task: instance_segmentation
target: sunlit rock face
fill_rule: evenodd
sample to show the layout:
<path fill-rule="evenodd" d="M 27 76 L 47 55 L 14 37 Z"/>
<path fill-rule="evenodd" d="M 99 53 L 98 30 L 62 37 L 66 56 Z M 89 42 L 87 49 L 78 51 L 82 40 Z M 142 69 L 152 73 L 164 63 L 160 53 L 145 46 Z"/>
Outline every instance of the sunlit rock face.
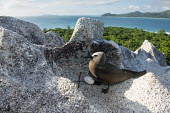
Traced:
<path fill-rule="evenodd" d="M 103 29 L 104 31 L 103 23 L 98 20 L 87 18 L 83 18 L 85 17 L 78 19 L 77 23 L 72 36 L 70 40 L 70 42 L 75 41 L 79 41 L 77 42 L 84 41 L 91 41 L 93 39 L 101 39 L 103 35 Z"/>
<path fill-rule="evenodd" d="M 82 112 L 87 113 L 107 113 L 111 112 L 116 113 L 142 113 L 140 112 L 149 113 L 168 113 L 170 109 L 170 89 L 169 85 L 170 81 L 170 68 L 166 63 L 164 54 L 156 50 L 156 49 L 149 41 L 145 41 L 139 49 L 133 52 L 111 41 L 101 40 L 104 28 L 103 23 L 98 20 L 87 18 L 81 18 L 77 21 L 75 29 L 70 41 L 66 43 L 60 36 L 52 32 L 44 33 L 34 24 L 10 17 L 0 17 L 0 98 L 0 112 L 44 112 L 65 112 L 69 113 L 71 112 L 78 113 Z M 147 70 L 148 73 L 138 78 L 130 79 L 119 84 L 110 86 L 109 92 L 106 94 L 101 93 L 101 89 L 107 87 L 104 85 L 99 86 L 93 85 L 89 85 L 84 82 L 80 83 L 78 88 L 79 75 L 81 75 L 79 80 L 83 81 L 85 76 L 88 76 L 88 59 L 84 59 L 83 57 L 98 51 L 102 51 L 106 53 L 107 57 L 109 57 L 107 61 L 120 68 L 138 71 Z"/>
<path fill-rule="evenodd" d="M 145 51 L 145 53 L 148 59 L 149 58 L 153 60 L 158 63 L 158 65 L 162 66 L 163 67 L 167 66 L 166 59 L 165 60 L 165 55 L 158 51 L 154 45 L 147 40 L 145 40 L 140 48 L 138 50 L 137 49 L 135 53 L 140 54 L 143 52 L 141 51 Z"/>

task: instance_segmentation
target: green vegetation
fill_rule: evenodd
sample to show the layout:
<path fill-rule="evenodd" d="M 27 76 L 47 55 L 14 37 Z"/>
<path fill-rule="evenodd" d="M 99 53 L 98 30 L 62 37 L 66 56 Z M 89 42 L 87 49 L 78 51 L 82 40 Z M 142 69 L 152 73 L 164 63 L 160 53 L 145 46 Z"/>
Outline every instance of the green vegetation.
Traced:
<path fill-rule="evenodd" d="M 165 33 L 165 30 L 163 29 L 161 29 L 156 32 L 160 33 Z"/>
<path fill-rule="evenodd" d="M 168 11 L 156 12 L 148 12 L 144 13 L 137 11 L 124 14 L 116 14 L 106 13 L 100 16 L 106 16 L 121 17 L 144 17 L 159 18 L 170 18 L 170 10 L 166 10 Z"/>
<path fill-rule="evenodd" d="M 166 57 L 167 63 L 170 64 L 170 35 L 163 33 L 166 31 L 164 30 L 157 30 L 159 31 L 158 33 L 154 33 L 135 28 L 133 29 L 129 28 L 115 27 L 105 27 L 104 36 L 103 34 L 103 39 L 110 40 L 112 40 L 117 43 L 123 46 L 128 48 L 133 51 L 134 51 L 140 47 L 144 41 L 144 40 L 148 40 L 160 51 L 164 53 L 165 53 Z"/>
<path fill-rule="evenodd" d="M 118 44 L 130 49 L 130 50 L 134 51 L 140 47 L 144 41 L 144 40 L 148 40 L 160 51 L 164 53 L 165 53 L 167 62 L 170 66 L 170 35 L 166 34 L 165 35 L 165 30 L 158 30 L 158 33 L 155 33 L 141 30 L 141 29 L 134 28 L 134 29 L 129 28 L 117 27 L 105 27 L 104 33 L 103 35 L 103 39 L 110 40 L 114 41 L 114 42 L 118 43 Z M 74 30 L 69 28 L 71 27 L 67 26 L 67 29 L 63 29 L 59 28 L 46 30 L 45 28 L 43 32 L 52 31 L 58 34 L 62 37 L 68 42 L 73 32 L 73 31 Z"/>
<path fill-rule="evenodd" d="M 58 28 L 46 30 L 48 29 L 44 28 L 43 30 L 45 33 L 49 31 L 51 31 L 58 34 L 60 36 L 66 41 L 68 42 L 72 35 L 73 31 L 73 28 L 72 30 L 70 26 L 67 26 L 67 29 Z"/>

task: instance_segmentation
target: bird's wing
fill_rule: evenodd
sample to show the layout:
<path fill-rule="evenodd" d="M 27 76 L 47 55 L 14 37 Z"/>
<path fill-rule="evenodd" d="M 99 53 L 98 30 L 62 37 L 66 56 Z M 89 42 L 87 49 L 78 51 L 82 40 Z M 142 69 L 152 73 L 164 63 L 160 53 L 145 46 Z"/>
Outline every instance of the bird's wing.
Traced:
<path fill-rule="evenodd" d="M 132 77 L 133 77 L 133 73 L 127 70 L 126 71 L 119 68 L 111 64 L 103 64 L 105 65 L 100 65 L 96 67 L 96 74 L 97 78 L 103 81 L 108 82 L 118 82 L 126 80 Z"/>
<path fill-rule="evenodd" d="M 98 74 L 98 77 L 100 77 L 103 76 L 101 77 L 106 76 L 110 76 L 114 74 L 115 73 L 116 74 L 117 73 L 121 73 L 119 71 L 120 69 L 113 65 L 108 63 L 109 64 L 100 65 L 96 66 L 96 70 L 95 71 L 97 76 Z"/>

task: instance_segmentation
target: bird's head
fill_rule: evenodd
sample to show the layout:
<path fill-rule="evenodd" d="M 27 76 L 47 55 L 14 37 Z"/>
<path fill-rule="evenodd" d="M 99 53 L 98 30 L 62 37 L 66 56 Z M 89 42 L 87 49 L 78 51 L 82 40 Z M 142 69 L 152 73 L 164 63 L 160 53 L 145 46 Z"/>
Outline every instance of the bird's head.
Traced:
<path fill-rule="evenodd" d="M 94 62 L 101 64 L 104 64 L 106 61 L 106 56 L 104 52 L 95 52 L 92 56 Z"/>

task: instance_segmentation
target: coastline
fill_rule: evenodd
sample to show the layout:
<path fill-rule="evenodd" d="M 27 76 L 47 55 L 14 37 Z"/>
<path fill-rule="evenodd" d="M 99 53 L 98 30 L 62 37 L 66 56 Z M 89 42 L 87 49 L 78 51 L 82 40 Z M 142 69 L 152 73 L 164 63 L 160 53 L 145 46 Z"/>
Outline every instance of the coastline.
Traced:
<path fill-rule="evenodd" d="M 170 20 L 170 18 L 161 18 L 149 17 L 127 17 L 123 16 L 125 17 L 119 16 L 99 16 L 102 17 L 112 17 L 125 18 L 140 18 L 153 19 L 166 19 Z"/>
<path fill-rule="evenodd" d="M 166 32 L 164 33 L 170 35 L 170 32 Z M 152 32 L 155 33 L 159 33 L 157 32 Z"/>
<path fill-rule="evenodd" d="M 170 33 L 170 32 L 164 32 L 169 35 Z"/>
<path fill-rule="evenodd" d="M 107 16 L 87 15 L 83 15 L 77 16 L 79 15 L 73 16 L 57 16 L 59 15 L 55 16 L 53 15 L 52 17 L 48 16 L 43 16 L 25 17 L 18 17 L 18 18 L 35 24 L 39 26 L 42 30 L 45 28 L 47 29 L 62 28 L 66 29 L 68 25 L 69 26 L 74 29 L 77 19 L 81 17 L 85 17 L 90 18 L 97 19 L 104 23 L 104 27 L 110 27 L 108 26 L 117 27 L 134 28 L 136 28 L 141 29 L 146 31 L 155 32 L 160 29 L 164 29 L 166 32 L 170 32 L 170 19 L 153 18 L 135 17 L 111 17 Z"/>

